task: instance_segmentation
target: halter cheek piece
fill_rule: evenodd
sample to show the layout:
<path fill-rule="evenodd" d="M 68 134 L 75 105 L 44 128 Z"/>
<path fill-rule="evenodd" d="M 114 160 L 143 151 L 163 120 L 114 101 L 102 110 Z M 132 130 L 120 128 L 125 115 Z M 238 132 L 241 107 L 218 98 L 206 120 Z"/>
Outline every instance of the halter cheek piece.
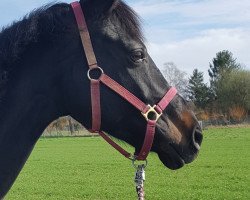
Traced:
<path fill-rule="evenodd" d="M 153 143 L 155 131 L 155 127 L 158 120 L 161 116 L 163 111 L 170 103 L 177 93 L 176 89 L 172 87 L 164 96 L 159 103 L 153 106 L 147 105 L 126 89 L 107 75 L 104 72 L 102 68 L 98 66 L 94 51 L 92 45 L 89 32 L 81 6 L 79 2 L 72 2 L 71 5 L 73 9 L 79 30 L 82 43 L 87 60 L 89 68 L 87 75 L 90 81 L 91 91 L 92 120 L 92 128 L 91 132 L 99 133 L 102 137 L 118 151 L 127 158 L 135 160 L 146 160 L 147 157 L 151 149 Z M 138 109 L 147 121 L 147 125 L 145 137 L 143 145 L 139 153 L 134 155 L 129 153 L 117 144 L 106 135 L 101 129 L 101 117 L 100 94 L 100 83 L 105 85 L 123 98 L 131 104 L 137 109 Z M 91 78 L 91 71 L 96 70 L 100 71 L 101 76 L 97 79 Z M 155 117 L 150 117 L 153 115 Z"/>

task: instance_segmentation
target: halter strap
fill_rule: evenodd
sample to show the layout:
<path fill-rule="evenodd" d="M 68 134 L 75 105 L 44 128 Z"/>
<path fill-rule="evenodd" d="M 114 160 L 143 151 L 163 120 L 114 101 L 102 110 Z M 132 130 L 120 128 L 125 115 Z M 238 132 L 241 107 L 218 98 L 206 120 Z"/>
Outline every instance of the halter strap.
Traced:
<path fill-rule="evenodd" d="M 85 53 L 87 59 L 88 65 L 91 68 L 96 68 L 97 66 L 97 62 L 95 54 L 93 50 L 93 48 L 90 36 L 86 22 L 82 9 L 79 2 L 72 2 L 71 5 L 73 9 L 77 23 L 81 38 L 82 43 Z"/>
<path fill-rule="evenodd" d="M 89 68 L 88 75 L 89 80 L 90 78 L 91 94 L 92 118 L 92 130 L 89 131 L 98 133 L 111 145 L 118 151 L 127 158 L 139 160 L 145 160 L 147 157 L 151 149 L 153 143 L 155 132 L 156 123 L 161 116 L 163 111 L 169 104 L 175 96 L 177 94 L 177 90 L 175 88 L 171 88 L 164 96 L 158 104 L 153 106 L 147 105 L 129 91 L 107 75 L 103 71 L 98 65 L 97 62 L 92 45 L 91 39 L 83 12 L 83 11 L 79 2 L 72 2 L 71 5 L 73 9 L 78 27 L 82 43 Z M 119 95 L 140 111 L 147 121 L 146 132 L 143 144 L 139 153 L 133 155 L 129 153 L 116 143 L 101 130 L 101 116 L 100 93 L 100 82 L 106 86 Z M 90 76 L 90 72 L 93 70 L 100 70 L 101 74 L 99 79 L 92 79 Z M 149 114 L 151 113 L 155 114 L 156 118 L 154 119 L 150 119 Z"/>

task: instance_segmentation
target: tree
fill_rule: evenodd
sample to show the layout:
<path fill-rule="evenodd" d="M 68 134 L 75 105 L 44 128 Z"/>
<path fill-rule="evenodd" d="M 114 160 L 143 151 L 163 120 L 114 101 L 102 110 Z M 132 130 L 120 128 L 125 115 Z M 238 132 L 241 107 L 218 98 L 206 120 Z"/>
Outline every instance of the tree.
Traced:
<path fill-rule="evenodd" d="M 212 109 L 214 109 L 218 112 L 222 111 L 225 115 L 227 113 L 229 109 L 228 105 L 231 105 L 230 101 L 232 101 L 232 98 L 226 96 L 230 95 L 225 93 L 226 90 L 227 92 L 227 87 L 229 87 L 229 83 L 228 81 L 231 73 L 239 71 L 242 68 L 240 64 L 236 61 L 237 59 L 233 57 L 233 55 L 230 51 L 224 50 L 225 51 L 218 52 L 212 62 L 212 65 L 210 62 L 210 68 L 208 71 L 210 78 L 210 82 L 211 100 L 212 104 L 210 105 Z"/>
<path fill-rule="evenodd" d="M 188 79 L 185 77 L 187 76 L 186 72 L 184 72 L 178 69 L 176 65 L 172 62 L 169 62 L 164 64 L 163 74 L 166 79 L 170 85 L 176 87 L 176 88 L 181 95 L 185 98 L 186 98 L 187 94 L 186 94 L 188 82 Z"/>
<path fill-rule="evenodd" d="M 236 60 L 237 59 L 233 58 L 233 54 L 229 51 L 227 50 L 223 50 L 225 51 L 218 52 L 213 60 L 213 64 L 210 63 L 210 68 L 208 71 L 210 78 L 211 81 L 215 81 L 223 77 L 224 74 L 229 73 L 233 70 L 236 70 L 241 68 L 240 64 L 236 62 Z"/>
<path fill-rule="evenodd" d="M 210 62 L 210 68 L 208 71 L 210 78 L 210 84 L 211 88 L 213 91 L 215 96 L 217 96 L 217 91 L 221 81 L 222 82 L 223 82 L 225 77 L 231 72 L 231 71 L 240 69 L 241 67 L 242 66 L 238 63 L 237 63 L 235 58 L 233 58 L 233 54 L 229 51 L 227 50 L 223 50 L 225 51 L 218 52 L 212 62 L 212 65 Z"/>
<path fill-rule="evenodd" d="M 244 70 L 234 70 L 236 71 L 231 71 L 224 80 L 225 81 L 221 82 L 218 88 L 218 103 L 224 112 L 228 112 L 229 108 L 235 107 L 239 107 L 244 108 L 244 109 L 249 111 L 250 109 L 250 71 Z"/>
<path fill-rule="evenodd" d="M 204 82 L 204 80 L 203 73 L 198 71 L 198 69 L 194 69 L 193 73 L 189 79 L 188 92 L 188 98 L 192 101 L 193 101 L 197 108 L 205 109 L 208 104 L 209 103 L 211 98 L 210 99 L 211 93 L 209 88 Z"/>

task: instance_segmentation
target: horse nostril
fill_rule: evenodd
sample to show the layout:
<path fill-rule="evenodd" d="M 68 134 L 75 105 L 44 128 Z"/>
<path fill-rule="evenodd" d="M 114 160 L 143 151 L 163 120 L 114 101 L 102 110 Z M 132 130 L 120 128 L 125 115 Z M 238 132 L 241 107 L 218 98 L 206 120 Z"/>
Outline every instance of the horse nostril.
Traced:
<path fill-rule="evenodd" d="M 193 133 L 193 143 L 197 150 L 201 149 L 200 148 L 200 146 L 202 142 L 203 138 L 202 131 L 201 132 L 200 128 L 196 128 Z"/>

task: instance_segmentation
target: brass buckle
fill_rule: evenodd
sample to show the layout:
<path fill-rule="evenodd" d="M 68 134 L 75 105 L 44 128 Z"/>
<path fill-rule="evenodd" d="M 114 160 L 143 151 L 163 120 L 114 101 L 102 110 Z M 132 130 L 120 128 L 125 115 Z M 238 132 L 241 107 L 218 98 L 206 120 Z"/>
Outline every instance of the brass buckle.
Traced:
<path fill-rule="evenodd" d="M 153 106 L 153 107 L 150 105 L 148 105 L 149 108 L 147 112 L 143 113 L 144 112 L 141 112 L 143 116 L 146 120 L 147 121 L 151 120 L 157 122 L 160 117 L 161 117 L 162 113 L 163 112 L 159 113 L 155 110 L 156 105 Z M 149 114 L 152 113 L 155 115 L 155 119 L 149 119 Z"/>

